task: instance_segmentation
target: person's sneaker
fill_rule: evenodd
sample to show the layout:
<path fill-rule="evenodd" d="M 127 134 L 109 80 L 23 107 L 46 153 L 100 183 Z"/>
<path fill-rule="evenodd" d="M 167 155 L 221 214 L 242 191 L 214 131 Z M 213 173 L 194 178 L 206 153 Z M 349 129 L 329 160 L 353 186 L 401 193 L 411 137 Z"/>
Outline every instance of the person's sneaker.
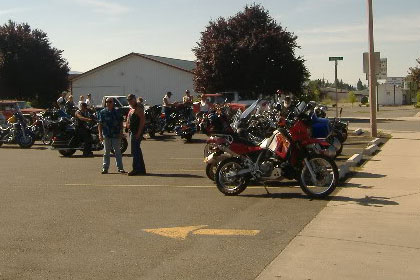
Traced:
<path fill-rule="evenodd" d="M 102 170 L 101 174 L 108 174 L 108 171 L 106 170 Z"/>
<path fill-rule="evenodd" d="M 117 171 L 122 174 L 126 174 L 127 172 L 125 170 L 121 169 Z"/>

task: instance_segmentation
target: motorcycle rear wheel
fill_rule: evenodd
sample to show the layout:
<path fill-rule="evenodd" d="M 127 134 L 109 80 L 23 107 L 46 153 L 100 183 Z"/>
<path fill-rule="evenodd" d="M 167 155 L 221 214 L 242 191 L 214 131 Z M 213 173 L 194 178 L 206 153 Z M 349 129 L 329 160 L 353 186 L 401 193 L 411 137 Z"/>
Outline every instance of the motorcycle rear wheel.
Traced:
<path fill-rule="evenodd" d="M 184 137 L 186 142 L 189 143 L 193 140 L 192 139 L 193 135 L 187 135 Z"/>
<path fill-rule="evenodd" d="M 126 151 L 128 147 L 128 140 L 126 138 L 122 138 L 121 141 L 121 154 L 124 154 Z M 114 149 L 111 149 L 111 151 L 114 155 L 115 153 Z"/>
<path fill-rule="evenodd" d="M 66 150 L 61 150 L 57 151 L 63 156 L 66 157 L 70 157 L 77 151 L 74 149 L 70 149 Z"/>
<path fill-rule="evenodd" d="M 234 196 L 238 195 L 244 191 L 247 187 L 250 179 L 244 176 L 233 178 L 231 177 L 236 177 L 234 173 L 239 171 L 244 168 L 240 159 L 234 158 L 229 158 L 222 161 L 218 166 L 216 171 L 215 180 L 218 190 L 227 196 Z"/>
<path fill-rule="evenodd" d="M 311 157 L 307 158 L 316 176 L 316 182 L 314 183 L 311 176 L 310 172 L 305 163 L 303 163 L 303 167 L 300 174 L 299 179 L 300 186 L 303 191 L 309 196 L 315 198 L 325 198 L 335 190 L 337 186 L 339 179 L 339 174 L 337 164 L 331 159 L 320 155 L 316 155 Z"/>

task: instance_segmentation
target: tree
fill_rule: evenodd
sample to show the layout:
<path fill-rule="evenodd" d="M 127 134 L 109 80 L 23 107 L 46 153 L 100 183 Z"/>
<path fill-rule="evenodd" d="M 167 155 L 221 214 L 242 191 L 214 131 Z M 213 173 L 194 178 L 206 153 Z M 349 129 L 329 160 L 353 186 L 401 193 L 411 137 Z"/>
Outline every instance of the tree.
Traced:
<path fill-rule="evenodd" d="M 352 104 L 352 108 L 353 106 L 353 105 L 357 100 L 357 98 L 354 92 L 355 91 L 349 91 L 348 96 L 349 103 L 350 101 Z"/>
<path fill-rule="evenodd" d="M 215 21 L 211 21 L 201 35 L 201 39 L 193 50 L 196 56 L 196 68 L 194 72 L 195 91 L 202 92 L 235 91 L 252 93 L 254 97 L 258 94 L 273 94 L 278 89 L 299 94 L 303 92 L 303 85 L 310 74 L 304 64 L 304 59 L 295 54 L 295 50 L 300 47 L 296 43 L 297 37 L 277 23 L 262 6 L 255 4 L 251 6 L 246 6 L 244 10 L 229 18 L 219 18 Z"/>
<path fill-rule="evenodd" d="M 420 83 L 420 67 L 418 66 L 414 67 L 411 67 L 409 70 L 409 74 L 411 77 L 415 82 Z M 420 64 L 420 58 L 415 61 L 419 64 Z"/>
<path fill-rule="evenodd" d="M 357 83 L 357 90 L 359 91 L 363 90 L 363 84 L 361 80 L 360 81 L 360 77 Z"/>
<path fill-rule="evenodd" d="M 9 22 L 0 27 L 0 51 L 3 55 L 2 58 L 3 62 L 0 66 L 0 88 L 4 97 L 29 100 L 37 102 L 37 104 L 43 107 L 50 105 L 60 92 L 67 90 L 69 85 L 68 76 L 69 69 L 67 61 L 62 56 L 62 51 L 52 47 L 46 33 L 37 29 L 32 30 L 30 26 L 26 23 L 18 24 L 10 20 Z"/>

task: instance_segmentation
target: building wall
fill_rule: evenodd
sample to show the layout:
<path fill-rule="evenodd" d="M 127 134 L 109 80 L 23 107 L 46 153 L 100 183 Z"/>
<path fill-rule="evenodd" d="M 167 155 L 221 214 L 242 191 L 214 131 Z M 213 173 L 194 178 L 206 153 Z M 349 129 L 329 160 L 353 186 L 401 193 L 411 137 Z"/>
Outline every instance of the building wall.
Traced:
<path fill-rule="evenodd" d="M 403 105 L 404 103 L 404 98 L 403 89 L 399 87 L 395 87 L 395 104 L 394 101 L 394 85 L 388 84 L 380 84 L 378 87 L 378 101 L 379 105 Z"/>
<path fill-rule="evenodd" d="M 173 101 L 181 101 L 185 90 L 189 89 L 193 95 L 193 74 L 156 62 L 137 56 L 129 56 L 129 57 L 105 67 L 73 81 L 72 86 L 72 91 L 76 101 L 81 96 L 91 93 L 95 104 L 99 105 L 105 95 L 127 95 L 131 93 L 135 94 L 137 97 L 142 96 L 149 105 L 161 104 L 162 98 L 167 91 L 173 92 Z"/>

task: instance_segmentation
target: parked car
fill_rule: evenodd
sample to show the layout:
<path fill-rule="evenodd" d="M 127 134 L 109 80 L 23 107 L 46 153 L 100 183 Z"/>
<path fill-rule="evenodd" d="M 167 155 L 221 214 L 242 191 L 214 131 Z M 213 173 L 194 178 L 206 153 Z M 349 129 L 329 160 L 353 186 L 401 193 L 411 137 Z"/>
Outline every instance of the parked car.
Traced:
<path fill-rule="evenodd" d="M 129 103 L 126 96 L 104 96 L 102 100 L 101 105 L 97 106 L 97 108 L 96 108 L 98 111 L 104 108 L 106 104 L 105 103 L 108 98 L 112 98 L 114 102 L 114 108 L 118 109 L 122 116 L 126 117 L 130 109 Z"/>
<path fill-rule="evenodd" d="M 40 109 L 39 109 L 31 107 L 26 101 L 8 100 L 0 100 L 0 113 L 3 114 L 6 119 L 10 118 L 18 108 L 21 112 L 25 117 L 31 116 L 34 114 L 40 113 L 46 110 Z"/>
<path fill-rule="evenodd" d="M 211 94 L 204 94 L 204 96 L 208 99 L 210 104 L 227 104 L 231 109 L 236 110 L 234 111 L 239 110 L 243 111 L 249 106 L 257 100 L 246 99 L 243 97 L 237 92 L 219 92 L 221 93 Z M 193 108 L 196 114 L 199 110 L 199 102 L 195 102 Z"/>

